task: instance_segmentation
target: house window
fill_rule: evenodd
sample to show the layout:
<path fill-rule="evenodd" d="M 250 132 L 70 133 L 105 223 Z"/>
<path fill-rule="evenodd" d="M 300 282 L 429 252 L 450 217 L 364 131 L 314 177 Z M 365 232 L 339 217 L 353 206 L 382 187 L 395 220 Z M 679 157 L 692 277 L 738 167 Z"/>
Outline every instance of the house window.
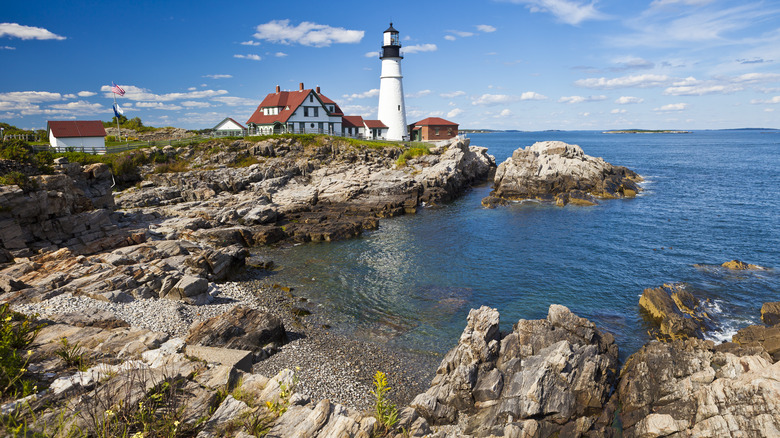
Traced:
<path fill-rule="evenodd" d="M 308 117 L 309 115 L 309 107 L 304 107 L 304 117 Z"/>
<path fill-rule="evenodd" d="M 452 136 L 452 128 L 448 128 L 448 135 L 451 136 Z"/>
<path fill-rule="evenodd" d="M 311 128 L 314 128 L 315 126 L 314 122 L 313 124 L 312 122 L 310 125 Z"/>
<path fill-rule="evenodd" d="M 438 136 L 439 134 L 439 128 L 437 128 L 439 127 L 435 128 L 435 135 Z"/>
<path fill-rule="evenodd" d="M 318 107 L 314 107 L 313 110 L 313 115 L 314 117 L 318 117 Z"/>
<path fill-rule="evenodd" d="M 313 102 L 313 95 L 310 95 L 309 97 L 309 101 L 312 102 Z"/>
<path fill-rule="evenodd" d="M 300 133 L 305 133 L 305 123 L 303 122 L 299 122 L 299 127 Z"/>

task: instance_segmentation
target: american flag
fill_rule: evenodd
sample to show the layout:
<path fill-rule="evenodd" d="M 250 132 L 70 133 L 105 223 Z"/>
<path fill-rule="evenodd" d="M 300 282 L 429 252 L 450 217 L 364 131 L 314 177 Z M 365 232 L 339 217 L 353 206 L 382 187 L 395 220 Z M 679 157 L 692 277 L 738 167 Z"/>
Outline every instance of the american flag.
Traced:
<path fill-rule="evenodd" d="M 111 91 L 116 94 L 122 96 L 126 93 L 125 92 L 121 87 L 117 85 L 112 81 L 112 84 Z"/>

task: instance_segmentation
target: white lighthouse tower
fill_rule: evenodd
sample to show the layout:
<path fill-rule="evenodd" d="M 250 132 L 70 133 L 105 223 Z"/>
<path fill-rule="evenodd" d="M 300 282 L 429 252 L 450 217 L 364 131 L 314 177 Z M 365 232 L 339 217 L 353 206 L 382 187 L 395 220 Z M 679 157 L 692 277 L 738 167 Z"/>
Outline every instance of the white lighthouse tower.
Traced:
<path fill-rule="evenodd" d="M 408 139 L 408 128 L 406 119 L 401 67 L 401 61 L 403 57 L 400 53 L 401 44 L 398 31 L 391 25 L 383 34 L 383 44 L 380 54 L 382 65 L 381 71 L 378 113 L 378 119 L 388 127 L 386 139 L 399 141 Z"/>

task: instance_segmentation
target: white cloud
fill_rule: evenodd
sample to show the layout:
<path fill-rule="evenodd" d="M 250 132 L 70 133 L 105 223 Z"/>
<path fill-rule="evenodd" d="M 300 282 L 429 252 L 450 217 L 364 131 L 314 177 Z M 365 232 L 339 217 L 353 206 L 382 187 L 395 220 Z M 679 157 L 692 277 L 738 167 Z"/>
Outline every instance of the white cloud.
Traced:
<path fill-rule="evenodd" d="M 168 104 L 160 102 L 138 102 L 136 105 L 137 108 L 145 108 L 165 110 L 180 110 L 184 107 L 179 105 L 173 104 Z"/>
<path fill-rule="evenodd" d="M 72 99 L 76 98 L 76 95 L 74 94 L 66 94 L 62 96 L 65 99 Z"/>
<path fill-rule="evenodd" d="M 240 54 L 235 54 L 234 57 L 236 58 L 243 59 L 247 59 L 256 61 L 260 61 L 262 59 L 259 55 L 253 54 L 242 55 Z"/>
<path fill-rule="evenodd" d="M 46 29 L 42 28 L 22 25 L 15 23 L 0 23 L 0 37 L 13 37 L 25 40 L 33 39 L 40 40 L 64 40 L 67 38 L 56 34 L 55 34 Z"/>
<path fill-rule="evenodd" d="M 192 91 L 197 90 L 197 87 L 190 87 L 189 86 L 188 91 Z"/>
<path fill-rule="evenodd" d="M 350 30 L 309 22 L 303 22 L 295 26 L 291 26 L 289 18 L 284 20 L 274 20 L 256 27 L 257 32 L 252 36 L 259 40 L 265 40 L 275 43 L 287 44 L 287 45 L 295 43 L 308 46 L 321 47 L 325 47 L 335 43 L 359 43 L 362 39 L 364 35 L 365 31 Z"/>
<path fill-rule="evenodd" d="M 79 97 L 90 97 L 96 95 L 97 93 L 89 91 L 79 91 L 81 92 L 77 93 Z"/>
<path fill-rule="evenodd" d="M 445 39 L 449 41 L 455 41 L 457 38 L 453 35 L 445 35 L 444 38 Z"/>
<path fill-rule="evenodd" d="M 462 109 L 456 108 L 448 112 L 446 116 L 448 118 L 454 118 L 463 113 L 464 112 Z"/>
<path fill-rule="evenodd" d="M 195 101 L 184 101 L 180 103 L 182 107 L 191 108 L 205 108 L 213 106 L 207 102 Z"/>
<path fill-rule="evenodd" d="M 376 114 L 377 109 L 376 106 L 356 105 L 345 105 L 341 107 L 346 115 L 359 115 L 365 118 L 368 118 Z M 407 115 L 412 115 L 410 111 L 407 111 Z"/>
<path fill-rule="evenodd" d="M 593 78 L 583 79 L 575 81 L 576 86 L 588 88 L 606 89 L 627 88 L 633 87 L 642 88 L 657 87 L 667 85 L 673 80 L 666 75 L 648 74 L 642 75 L 632 75 L 609 79 L 603 77 L 599 78 Z"/>
<path fill-rule="evenodd" d="M 509 0 L 510 2 L 518 4 L 525 4 L 531 13 L 545 12 L 553 14 L 558 20 L 571 25 L 577 25 L 584 21 L 602 19 L 608 18 L 595 8 L 595 0 L 588 3 L 577 0 Z"/>
<path fill-rule="evenodd" d="M 611 114 L 624 114 L 628 111 L 625 109 L 613 109 L 612 111 L 611 109 Z"/>
<path fill-rule="evenodd" d="M 547 96 L 534 92 L 528 91 L 530 92 L 523 92 L 520 97 L 520 100 L 546 100 Z"/>
<path fill-rule="evenodd" d="M 16 48 L 11 46 L 0 46 L 0 50 L 16 50 Z"/>
<path fill-rule="evenodd" d="M 769 99 L 755 99 L 750 101 L 751 104 L 776 104 L 780 103 L 780 96 L 774 96 L 773 98 Z"/>
<path fill-rule="evenodd" d="M 422 90 L 414 93 L 405 94 L 406 99 L 407 98 L 417 98 L 426 96 L 431 94 L 432 92 L 431 90 L 427 89 L 426 90 Z"/>
<path fill-rule="evenodd" d="M 513 115 L 512 111 L 508 109 L 503 109 L 498 115 L 497 117 L 508 117 Z"/>
<path fill-rule="evenodd" d="M 780 74 L 776 73 L 747 73 L 732 79 L 733 82 L 742 83 L 748 83 L 750 84 L 766 82 L 780 82 Z"/>
<path fill-rule="evenodd" d="M 426 44 L 414 45 L 403 47 L 401 48 L 402 53 L 407 54 L 436 51 L 438 47 L 434 44 Z"/>
<path fill-rule="evenodd" d="M 651 69 L 655 67 L 655 65 L 653 62 L 646 60 L 642 58 L 629 56 L 630 57 L 622 57 L 614 60 L 614 63 L 618 65 L 609 70 L 615 71 L 638 70 L 647 69 Z"/>
<path fill-rule="evenodd" d="M 260 44 L 259 42 L 252 40 L 248 40 L 250 41 L 245 41 L 240 43 L 241 45 L 254 46 L 259 46 Z"/>
<path fill-rule="evenodd" d="M 467 92 L 458 90 L 458 91 L 451 92 L 447 93 L 442 93 L 439 95 L 443 98 L 452 98 L 460 96 L 466 95 L 466 93 Z"/>
<path fill-rule="evenodd" d="M 62 95 L 59 93 L 32 91 L 25 91 L 23 92 L 14 92 L 0 93 L 0 101 L 16 102 L 21 103 L 32 103 L 62 100 Z"/>
<path fill-rule="evenodd" d="M 379 94 L 379 89 L 373 89 L 360 93 L 346 94 L 342 97 L 349 101 L 356 99 L 360 99 L 377 97 Z"/>
<path fill-rule="evenodd" d="M 601 95 L 597 96 L 586 96 L 588 97 L 580 96 L 565 96 L 560 98 L 557 102 L 563 103 L 567 103 L 571 104 L 588 102 L 601 101 L 606 100 L 608 96 Z"/>
<path fill-rule="evenodd" d="M 480 31 L 486 33 L 491 33 L 496 31 L 497 30 L 494 26 L 481 24 L 482 25 L 477 25 L 476 28 Z"/>
<path fill-rule="evenodd" d="M 664 95 L 681 96 L 698 96 L 710 94 L 727 94 L 743 90 L 743 87 L 735 84 L 726 85 L 718 84 L 701 84 L 699 85 L 691 85 L 675 86 L 666 88 L 663 93 Z"/>
<path fill-rule="evenodd" d="M 484 94 L 483 95 L 472 99 L 472 105 L 491 105 L 511 103 L 516 102 L 521 100 L 520 96 L 506 95 Z"/>
<path fill-rule="evenodd" d="M 131 85 L 122 85 L 126 92 L 123 98 L 135 101 L 157 101 L 164 102 L 178 100 L 187 100 L 209 98 L 223 95 L 229 93 L 225 90 L 208 90 L 192 91 L 184 93 L 177 93 L 157 94 L 149 92 L 149 90 Z M 111 97 L 111 86 L 105 85 L 101 87 L 101 91 L 108 92 L 107 97 Z"/>
<path fill-rule="evenodd" d="M 644 99 L 638 97 L 628 96 L 622 96 L 615 100 L 616 105 L 617 104 L 623 105 L 630 104 L 638 104 L 644 102 Z"/>
<path fill-rule="evenodd" d="M 277 52 L 272 56 L 279 57 L 284 57 L 289 56 L 286 53 L 282 52 Z"/>
<path fill-rule="evenodd" d="M 470 37 L 476 35 L 472 32 L 454 30 L 448 30 L 445 32 L 465 38 L 466 37 Z"/>
<path fill-rule="evenodd" d="M 55 104 L 50 106 L 50 108 L 58 110 L 63 110 L 68 112 L 73 115 L 86 114 L 93 114 L 99 112 L 104 111 L 104 106 L 98 103 L 92 103 L 84 101 L 79 101 L 75 102 L 71 102 L 63 104 Z"/>
<path fill-rule="evenodd" d="M 260 101 L 255 99 L 246 98 L 231 96 L 221 96 L 210 99 L 213 101 L 222 103 L 228 106 L 256 106 L 260 104 Z"/>
<path fill-rule="evenodd" d="M 677 103 L 675 104 L 668 104 L 663 106 L 659 108 L 654 108 L 653 111 L 662 112 L 680 111 L 684 110 L 688 107 L 688 103 Z"/>
<path fill-rule="evenodd" d="M 365 52 L 364 56 L 368 58 L 377 58 L 379 57 L 379 53 L 380 52 L 376 51 Z"/>
<path fill-rule="evenodd" d="M 215 79 L 232 78 L 233 76 L 229 74 L 211 74 L 213 75 L 208 75 L 202 76 L 208 78 Z"/>

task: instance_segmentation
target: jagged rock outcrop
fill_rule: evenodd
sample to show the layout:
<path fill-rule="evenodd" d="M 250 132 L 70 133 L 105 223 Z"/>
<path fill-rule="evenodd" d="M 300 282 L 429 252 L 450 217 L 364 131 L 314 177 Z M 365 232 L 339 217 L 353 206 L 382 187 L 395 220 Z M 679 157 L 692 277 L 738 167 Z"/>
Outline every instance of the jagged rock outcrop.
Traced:
<path fill-rule="evenodd" d="M 692 338 L 703 338 L 703 333 L 713 328 L 714 324 L 699 300 L 691 293 L 687 284 L 678 283 L 676 284 L 666 284 L 660 287 L 645 289 L 639 300 L 639 306 L 645 311 L 645 315 L 654 323 L 655 328 L 650 334 L 656 338 L 663 341 Z"/>
<path fill-rule="evenodd" d="M 769 326 L 774 326 L 780 324 L 780 302 L 767 302 L 762 305 L 761 312 L 761 318 L 764 323 Z"/>
<path fill-rule="evenodd" d="M 511 201 L 530 199 L 554 202 L 561 206 L 570 203 L 584 205 L 592 205 L 596 203 L 596 198 L 609 198 L 634 197 L 641 190 L 637 183 L 642 180 L 638 174 L 622 166 L 614 166 L 599 158 L 587 156 L 579 146 L 557 141 L 536 142 L 528 147 L 515 150 L 512 156 L 498 166 L 494 179 L 494 190 L 482 202 L 484 206 L 491 207 Z"/>
<path fill-rule="evenodd" d="M 213 346 L 251 351 L 261 358 L 267 357 L 288 341 L 283 323 L 279 318 L 271 314 L 253 309 L 238 306 L 226 314 L 203 321 L 191 327 L 188 335 L 185 340 L 188 344 L 195 345 Z"/>
<path fill-rule="evenodd" d="M 497 310 L 484 307 L 470 312 L 467 325 L 457 346 L 443 359 L 429 390 L 415 398 L 411 406 L 432 425 L 465 424 L 464 429 L 456 432 L 456 436 L 471 435 L 550 436 L 557 433 L 563 436 L 576 436 L 608 426 L 607 420 L 597 421 L 615 383 L 619 352 L 612 336 L 601 332 L 590 322 L 573 314 L 563 306 L 551 305 L 546 320 L 519 320 L 511 333 L 502 336 L 498 329 L 499 317 Z"/>
<path fill-rule="evenodd" d="M 743 270 L 767 270 L 767 268 L 757 265 L 746 263 L 742 261 L 738 260 L 730 260 L 732 261 L 725 262 L 720 266 L 732 270 L 742 271 Z"/>
<path fill-rule="evenodd" d="M 620 406 L 618 413 L 625 438 L 662 436 L 685 437 L 746 436 L 765 437 L 780 436 L 780 362 L 772 363 L 771 359 L 759 349 L 740 348 L 728 343 L 716 346 L 710 341 L 687 339 L 668 343 L 650 342 L 628 359 L 621 373 L 620 382 L 612 406 Z"/>

